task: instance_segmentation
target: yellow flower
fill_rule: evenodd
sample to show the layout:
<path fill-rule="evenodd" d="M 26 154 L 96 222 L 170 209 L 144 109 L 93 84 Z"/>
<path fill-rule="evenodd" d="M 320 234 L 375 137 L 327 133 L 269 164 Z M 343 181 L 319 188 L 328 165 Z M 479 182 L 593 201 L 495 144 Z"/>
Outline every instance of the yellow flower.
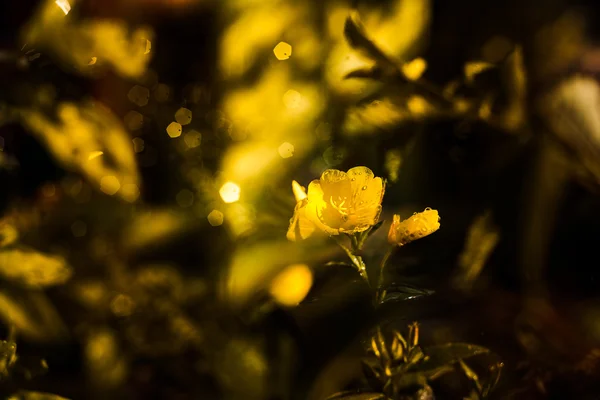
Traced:
<path fill-rule="evenodd" d="M 413 241 L 429 235 L 437 231 L 440 227 L 440 218 L 437 210 L 426 208 L 423 212 L 417 213 L 405 220 L 401 222 L 400 215 L 394 215 L 392 224 L 388 233 L 388 242 L 395 245 L 402 246 Z"/>
<path fill-rule="evenodd" d="M 312 222 L 307 217 L 305 212 L 308 201 L 306 192 L 304 187 L 303 187 L 297 182 L 293 180 L 292 185 L 293 192 L 297 202 L 294 210 L 294 214 L 290 222 L 287 234 L 287 239 L 293 241 L 305 239 L 312 235 L 316 228 Z"/>
<path fill-rule="evenodd" d="M 368 167 L 354 167 L 347 172 L 331 169 L 324 171 L 320 178 L 311 182 L 308 188 L 308 200 L 305 213 L 308 219 L 312 221 L 320 230 L 330 235 L 338 235 L 342 233 L 353 233 L 365 231 L 378 221 L 381 210 L 381 206 L 385 185 L 382 179 L 374 176 L 373 172 Z"/>

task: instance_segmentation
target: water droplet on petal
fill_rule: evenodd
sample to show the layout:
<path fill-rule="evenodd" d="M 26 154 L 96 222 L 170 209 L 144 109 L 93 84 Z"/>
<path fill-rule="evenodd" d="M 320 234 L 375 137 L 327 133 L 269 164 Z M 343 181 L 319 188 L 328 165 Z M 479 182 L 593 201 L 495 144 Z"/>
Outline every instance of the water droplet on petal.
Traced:
<path fill-rule="evenodd" d="M 354 177 L 350 179 L 352 180 L 350 181 L 356 181 L 356 178 Z"/>
<path fill-rule="evenodd" d="M 362 187 L 362 190 L 367 190 L 367 186 L 366 185 Z"/>
<path fill-rule="evenodd" d="M 425 211 L 430 211 L 433 209 L 431 207 L 427 207 L 426 206 Z"/>

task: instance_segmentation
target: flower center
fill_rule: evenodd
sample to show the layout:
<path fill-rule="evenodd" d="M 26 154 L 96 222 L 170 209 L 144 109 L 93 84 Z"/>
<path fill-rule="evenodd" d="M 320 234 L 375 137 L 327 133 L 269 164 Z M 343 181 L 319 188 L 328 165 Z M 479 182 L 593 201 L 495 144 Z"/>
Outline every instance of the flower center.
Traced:
<path fill-rule="evenodd" d="M 346 198 L 342 198 L 340 195 L 337 200 L 338 201 L 334 201 L 333 196 L 330 196 L 330 203 L 333 208 L 340 213 L 343 217 L 347 217 L 348 213 L 348 207 L 344 205 L 346 202 Z"/>

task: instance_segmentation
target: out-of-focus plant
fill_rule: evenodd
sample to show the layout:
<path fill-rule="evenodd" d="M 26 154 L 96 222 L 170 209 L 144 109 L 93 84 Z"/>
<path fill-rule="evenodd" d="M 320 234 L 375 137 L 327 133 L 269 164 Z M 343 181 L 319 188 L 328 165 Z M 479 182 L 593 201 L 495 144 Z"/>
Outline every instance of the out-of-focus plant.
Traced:
<path fill-rule="evenodd" d="M 422 348 L 419 342 L 419 326 L 416 322 L 409 326 L 407 339 L 399 331 L 394 331 L 387 337 L 383 334 L 381 327 L 377 327 L 376 331 L 370 339 L 368 351 L 370 357 L 362 361 L 364 374 L 373 392 L 365 391 L 358 392 L 354 391 L 339 393 L 331 396 L 327 399 L 370 399 L 374 400 L 381 399 L 407 400 L 414 399 L 435 399 L 434 391 L 430 385 L 444 375 L 454 372 L 459 372 L 465 375 L 472 383 L 474 387 L 468 398 L 472 399 L 482 399 L 488 397 L 498 382 L 503 364 L 499 361 L 492 361 L 485 378 L 481 379 L 473 369 L 466 364 L 465 360 L 482 355 L 490 356 L 496 358 L 489 350 L 483 347 L 462 343 L 450 343 Z"/>
<path fill-rule="evenodd" d="M 111 66 L 118 73 L 129 78 L 137 78 L 143 74 L 150 59 L 151 42 L 154 33 L 148 28 L 137 28 L 130 35 L 129 28 L 124 21 L 94 19 L 86 21 L 77 21 L 76 0 L 44 0 L 33 18 L 25 28 L 23 32 L 23 42 L 30 48 L 36 48 L 53 53 L 64 65 L 74 66 L 78 72 L 87 75 L 95 74 L 97 67 L 104 64 Z"/>

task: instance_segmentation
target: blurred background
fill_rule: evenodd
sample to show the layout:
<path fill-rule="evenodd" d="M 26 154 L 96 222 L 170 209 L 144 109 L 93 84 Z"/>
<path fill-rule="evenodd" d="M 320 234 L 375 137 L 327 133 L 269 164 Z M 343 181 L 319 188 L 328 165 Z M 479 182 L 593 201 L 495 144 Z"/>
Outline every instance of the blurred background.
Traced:
<path fill-rule="evenodd" d="M 375 326 L 404 331 L 410 322 L 420 322 L 422 346 L 464 341 L 488 348 L 505 366 L 491 398 L 512 399 L 558 398 L 598 399 L 600 368 L 600 304 L 596 250 L 600 237 L 600 54 L 596 3 L 592 1 L 528 0 L 498 2 L 422 0 L 25 0 L 0 3 L 0 340 L 0 394 L 7 399 L 324 399 L 340 391 L 369 388 L 360 366 Z M 345 170 L 362 164 L 387 181 L 381 228 L 366 242 L 364 257 L 373 272 L 388 246 L 386 239 L 393 213 L 407 216 L 431 206 L 441 214 L 441 230 L 394 253 L 387 266 L 383 287 L 393 294 L 381 307 L 373 308 L 369 289 L 352 268 L 331 263 L 346 260 L 334 241 L 317 238 L 291 243 L 285 237 L 296 202 L 290 185 L 293 179 L 306 186 L 328 168 Z M 453 376 L 433 386 L 438 399 L 468 397 L 464 377 Z"/>

